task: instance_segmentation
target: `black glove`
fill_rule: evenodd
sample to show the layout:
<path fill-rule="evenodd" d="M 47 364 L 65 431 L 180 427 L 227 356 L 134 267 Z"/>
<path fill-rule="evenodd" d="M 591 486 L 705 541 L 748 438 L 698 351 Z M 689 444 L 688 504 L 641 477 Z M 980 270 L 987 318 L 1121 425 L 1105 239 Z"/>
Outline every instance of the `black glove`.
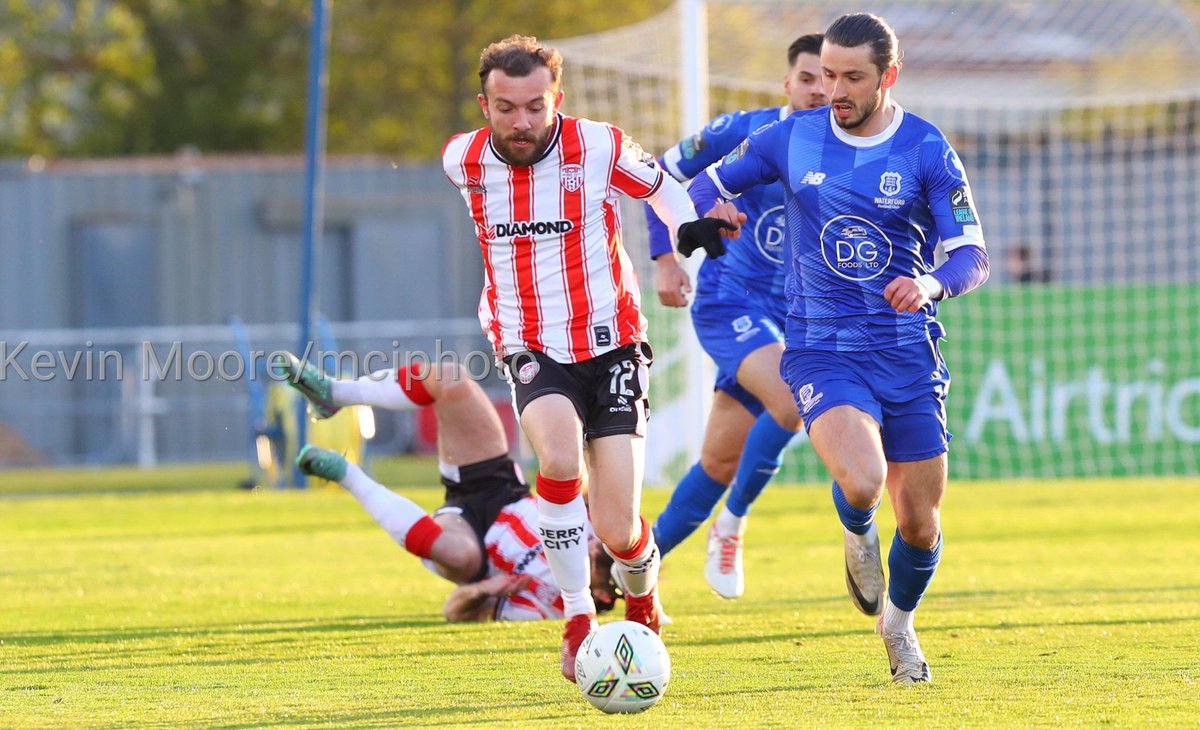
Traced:
<path fill-rule="evenodd" d="M 726 246 L 720 233 L 722 229 L 733 231 L 739 230 L 728 222 L 715 218 L 701 218 L 697 220 L 685 223 L 679 226 L 677 236 L 678 240 L 677 249 L 683 256 L 688 257 L 698 248 L 703 248 L 710 258 L 721 257 L 726 251 Z"/>

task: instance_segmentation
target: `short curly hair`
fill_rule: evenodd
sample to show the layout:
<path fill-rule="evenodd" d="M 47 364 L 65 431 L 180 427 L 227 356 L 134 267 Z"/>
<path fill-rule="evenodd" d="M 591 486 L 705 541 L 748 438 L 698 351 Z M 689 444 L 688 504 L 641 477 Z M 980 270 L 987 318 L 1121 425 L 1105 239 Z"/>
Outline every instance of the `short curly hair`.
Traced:
<path fill-rule="evenodd" d="M 486 83 L 491 71 L 498 69 L 510 77 L 522 78 L 527 76 L 539 67 L 548 68 L 551 74 L 553 87 L 556 91 L 561 79 L 563 59 L 558 49 L 543 47 L 535 36 L 513 35 L 489 45 L 481 52 L 479 72 L 482 92 L 486 95 Z"/>

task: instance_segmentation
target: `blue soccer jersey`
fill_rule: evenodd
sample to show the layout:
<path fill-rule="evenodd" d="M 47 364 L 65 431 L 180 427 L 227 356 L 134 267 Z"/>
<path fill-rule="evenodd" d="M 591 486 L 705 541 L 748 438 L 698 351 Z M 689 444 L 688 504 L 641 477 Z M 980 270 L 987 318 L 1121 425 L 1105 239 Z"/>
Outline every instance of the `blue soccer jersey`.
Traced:
<path fill-rule="evenodd" d="M 697 300 L 712 298 L 724 300 L 748 301 L 775 317 L 779 325 L 783 325 L 786 314 L 784 294 L 784 189 L 780 183 L 753 188 L 740 199 L 739 209 L 748 216 L 740 238 L 726 240 L 727 254 L 717 259 L 709 258 L 702 264 L 697 281 Z M 787 117 L 789 108 L 785 106 L 728 113 L 715 118 L 700 132 L 668 150 L 660 159 L 664 168 L 679 181 L 691 179 L 732 151 L 755 130 Z M 658 255 L 672 250 L 667 228 L 648 211 L 651 255 Z"/>
<path fill-rule="evenodd" d="M 963 167 L 951 145 L 934 125 L 896 106 L 893 120 L 886 130 L 872 137 L 855 137 L 835 125 L 829 107 L 800 112 L 755 132 L 707 175 L 727 198 L 765 183 L 782 182 L 785 187 L 787 264 L 787 340 L 789 347 L 838 351 L 866 351 L 897 347 L 942 336 L 941 325 L 935 321 L 937 302 L 930 302 L 915 313 L 898 313 L 884 300 L 883 289 L 897 276 L 916 277 L 934 270 L 934 249 L 940 240 L 947 252 L 966 245 L 984 246 L 982 230 Z M 699 205 L 705 205 L 703 186 L 692 186 Z"/>

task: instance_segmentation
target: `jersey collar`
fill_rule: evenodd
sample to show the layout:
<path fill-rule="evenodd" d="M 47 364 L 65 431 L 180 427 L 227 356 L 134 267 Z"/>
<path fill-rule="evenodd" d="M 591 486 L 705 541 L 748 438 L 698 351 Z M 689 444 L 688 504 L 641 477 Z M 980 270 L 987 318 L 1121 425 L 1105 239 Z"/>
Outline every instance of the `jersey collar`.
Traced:
<path fill-rule="evenodd" d="M 561 136 L 563 125 L 563 114 L 561 112 L 556 113 L 554 129 L 552 133 L 550 142 L 542 155 L 530 165 L 532 167 L 548 157 L 555 149 Z M 506 164 L 510 164 L 507 159 L 503 157 L 493 145 L 491 132 L 489 129 L 488 134 L 488 146 L 494 156 L 502 162 Z"/>
<path fill-rule="evenodd" d="M 899 104 L 892 102 L 895 109 L 895 114 L 893 120 L 884 130 L 877 134 L 869 137 L 862 137 L 849 134 L 836 124 L 833 113 L 832 106 L 830 106 L 829 121 L 834 135 L 843 142 L 853 147 L 864 148 L 872 147 L 882 143 L 893 137 L 901 124 L 903 120 L 905 112 Z"/>

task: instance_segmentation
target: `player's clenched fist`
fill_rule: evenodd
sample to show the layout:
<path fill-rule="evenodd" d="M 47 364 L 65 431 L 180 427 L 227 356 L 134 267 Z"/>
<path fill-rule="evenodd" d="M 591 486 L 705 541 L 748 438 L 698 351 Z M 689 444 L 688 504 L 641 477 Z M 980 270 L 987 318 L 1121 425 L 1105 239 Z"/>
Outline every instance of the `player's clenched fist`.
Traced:
<path fill-rule="evenodd" d="M 931 300 L 930 293 L 920 282 L 913 278 L 901 276 L 894 279 L 884 288 L 883 295 L 896 312 L 917 312 L 920 308 Z"/>

